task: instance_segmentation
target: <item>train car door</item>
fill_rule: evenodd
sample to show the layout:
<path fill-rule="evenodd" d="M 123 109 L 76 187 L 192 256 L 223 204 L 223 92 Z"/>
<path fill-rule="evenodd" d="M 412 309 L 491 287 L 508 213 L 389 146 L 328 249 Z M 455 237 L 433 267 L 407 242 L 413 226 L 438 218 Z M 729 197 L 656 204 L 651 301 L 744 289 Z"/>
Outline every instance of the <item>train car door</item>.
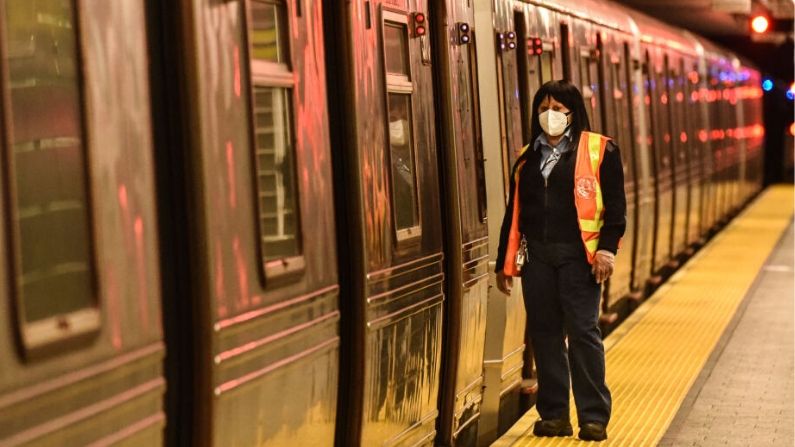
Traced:
<path fill-rule="evenodd" d="M 673 216 L 673 177 L 671 147 L 670 122 L 668 108 L 668 98 L 665 92 L 665 77 L 663 71 L 662 49 L 647 46 L 647 63 L 648 76 L 646 90 L 646 103 L 650 111 L 654 143 L 653 147 L 655 167 L 656 205 L 654 256 L 652 271 L 656 273 L 667 267 L 671 257 L 671 243 Z"/>
<path fill-rule="evenodd" d="M 683 61 L 682 70 L 685 74 L 683 82 L 684 86 L 685 105 L 687 118 L 685 124 L 685 142 L 687 146 L 689 161 L 689 175 L 691 179 L 690 200 L 687 235 L 688 244 L 699 244 L 703 229 L 702 215 L 704 184 L 703 142 L 700 138 L 704 135 L 700 132 L 703 127 L 703 119 L 698 90 L 699 77 L 697 64 L 690 58 Z"/>
<path fill-rule="evenodd" d="M 523 47 L 520 37 L 523 31 L 528 39 L 534 32 L 532 19 L 529 25 L 516 13 L 528 5 L 509 3 L 472 2 L 476 26 L 480 28 L 477 41 L 478 67 L 478 87 L 481 103 L 481 128 L 484 144 L 486 189 L 488 198 L 487 221 L 491 236 L 489 240 L 489 257 L 493 260 L 496 254 L 499 233 L 505 210 L 505 203 L 508 192 L 508 172 L 518 152 L 509 146 L 508 138 L 522 145 L 522 114 L 527 118 L 529 104 L 520 99 L 521 80 L 519 74 L 509 72 L 504 62 L 509 55 L 518 63 L 510 65 L 515 70 L 523 70 L 519 66 L 524 63 L 527 70 L 533 70 L 534 59 L 523 61 L 515 56 Z M 513 293 L 508 298 L 494 287 L 490 288 L 487 313 L 486 342 L 484 349 L 484 375 L 485 387 L 478 430 L 479 442 L 490 443 L 515 422 L 521 414 L 519 406 L 523 361 L 525 316 L 519 281 L 515 281 Z M 499 44 L 499 36 L 515 32 L 514 50 Z M 504 86 L 511 82 L 515 85 L 513 92 Z M 527 91 L 525 97 L 529 102 L 532 92 Z M 494 264 L 489 262 L 489 270 L 494 271 Z M 504 79 L 513 75 L 517 81 Z M 523 25 L 531 28 L 520 29 Z"/>
<path fill-rule="evenodd" d="M 163 445 L 164 344 L 161 324 L 156 199 L 144 3 L 57 0 L 32 2 L 0 1 L 0 194 L 3 198 L 0 208 L 0 359 L 0 445 Z"/>
<path fill-rule="evenodd" d="M 656 191 L 653 130 L 650 111 L 649 80 L 647 64 L 639 46 L 631 48 L 628 44 L 625 48 L 627 63 L 627 72 L 629 100 L 632 110 L 632 143 L 636 149 L 634 156 L 636 167 L 638 190 L 638 203 L 637 220 L 638 242 L 633 250 L 634 263 L 633 283 L 639 290 L 645 292 L 645 286 L 650 278 L 653 267 L 656 217 L 657 212 Z"/>
<path fill-rule="evenodd" d="M 699 112 L 701 116 L 701 125 L 698 131 L 698 139 L 700 146 L 702 163 L 703 183 L 701 214 L 700 219 L 702 223 L 701 236 L 704 241 L 715 224 L 715 201 L 716 195 L 715 166 L 712 149 L 713 143 L 711 139 L 712 132 L 713 114 L 713 108 L 710 94 L 711 90 L 711 75 L 708 67 L 710 63 L 708 57 L 704 56 L 700 58 L 698 71 L 699 75 L 698 87 L 699 93 Z"/>
<path fill-rule="evenodd" d="M 525 144 L 531 143 L 530 127 L 533 113 L 532 104 L 535 94 L 544 83 L 554 80 L 555 65 L 558 60 L 556 53 L 557 13 L 537 6 L 516 6 L 513 12 L 513 27 L 516 31 L 518 38 L 516 57 L 518 62 L 517 67 L 517 75 L 521 115 Z M 522 371 L 522 376 L 525 380 L 522 390 L 522 400 L 529 400 L 529 394 L 534 393 L 535 374 L 533 368 L 533 358 L 532 341 L 527 332 L 522 339 L 525 347 L 523 355 L 524 363 Z M 530 402 L 522 402 L 523 406 Z M 505 391 L 504 387 L 501 392 Z"/>
<path fill-rule="evenodd" d="M 736 97 L 737 93 L 735 68 L 729 63 L 724 72 L 724 79 L 723 83 L 724 89 L 721 97 L 723 106 L 726 111 L 727 122 L 723 130 L 727 146 L 726 153 L 727 161 L 729 166 L 728 183 L 728 197 L 726 214 L 734 216 L 741 204 L 740 189 L 743 150 L 743 145 L 741 140 L 736 139 L 735 134 L 741 115 L 741 107 L 738 107 Z"/>
<path fill-rule="evenodd" d="M 707 97 L 709 112 L 709 131 L 710 151 L 708 155 L 712 169 L 710 178 L 711 184 L 710 196 L 707 202 L 709 206 L 709 219 L 711 229 L 717 227 L 722 217 L 722 204 L 724 193 L 723 179 L 724 175 L 724 164 L 720 134 L 722 115 L 719 102 L 716 97 L 720 96 L 718 71 L 719 73 L 718 60 L 708 59 L 707 90 Z"/>
<path fill-rule="evenodd" d="M 745 139 L 746 151 L 746 171 L 747 175 L 746 182 L 747 187 L 746 198 L 752 197 L 761 186 L 762 176 L 762 165 L 763 161 L 761 144 L 764 133 L 759 121 L 762 115 L 760 98 L 762 90 L 759 86 L 759 73 L 749 68 L 743 68 L 743 84 L 741 88 L 742 93 L 737 101 L 743 109 L 743 115 L 744 119 L 741 125 L 740 138 Z"/>
<path fill-rule="evenodd" d="M 196 445 L 294 445 L 297 437 L 312 445 L 334 445 L 340 351 L 339 292 L 337 277 L 335 231 L 321 20 L 321 1 L 251 0 L 232 2 L 193 0 L 180 2 L 160 2 L 164 39 L 157 78 L 163 80 L 163 108 L 158 117 L 162 127 L 161 162 L 172 170 L 163 172 L 163 186 L 170 185 L 175 193 L 165 197 L 162 209 L 179 208 L 170 214 L 179 227 L 169 235 L 175 247 L 169 261 L 185 266 L 175 274 L 182 282 L 171 290 L 166 321 L 170 357 L 167 362 L 174 389 L 170 387 L 169 442 Z"/>
<path fill-rule="evenodd" d="M 599 38 L 598 50 L 603 55 L 602 62 L 607 67 L 600 67 L 604 94 L 603 113 L 606 134 L 614 139 L 619 148 L 624 168 L 625 189 L 627 205 L 627 225 L 620 252 L 616 260 L 616 267 L 605 294 L 602 311 L 604 323 L 612 323 L 618 315 L 619 309 L 615 308 L 616 302 L 638 288 L 633 284 L 632 275 L 637 242 L 639 237 L 638 193 L 637 170 L 635 157 L 636 146 L 633 140 L 633 122 L 630 86 L 627 64 L 627 50 L 624 42 L 625 36 L 614 31 L 601 31 L 606 39 Z"/>
<path fill-rule="evenodd" d="M 476 443 L 483 396 L 483 367 L 488 291 L 488 235 L 484 164 L 477 76 L 476 42 L 479 31 L 475 25 L 473 7 L 469 1 L 448 0 L 433 3 L 431 9 L 436 85 L 440 87 L 436 93 L 439 153 L 445 175 L 443 179 L 446 292 L 443 362 L 437 442 L 443 445 L 472 445 Z"/>
<path fill-rule="evenodd" d="M 682 67 L 683 62 L 680 54 L 673 53 L 665 56 L 664 62 L 666 77 L 666 84 L 665 93 L 668 99 L 671 134 L 670 139 L 672 158 L 674 185 L 674 210 L 671 253 L 674 258 L 684 253 L 688 247 L 687 234 L 690 199 L 690 175 L 689 158 L 686 144 L 687 140 L 686 124 L 687 120 L 683 84 L 685 79 Z"/>
<path fill-rule="evenodd" d="M 434 104 L 430 29 L 435 27 L 425 0 L 398 0 L 325 2 L 325 42 L 335 42 L 327 48 L 327 66 L 337 67 L 329 72 L 334 166 L 342 295 L 342 370 L 337 418 L 337 445 L 415 445 L 432 443 L 437 431 L 441 369 L 445 283 L 445 261 Z M 473 202 L 471 211 L 477 217 L 481 206 Z M 469 244 L 477 254 L 479 243 Z M 475 167 L 476 159 L 468 160 Z"/>

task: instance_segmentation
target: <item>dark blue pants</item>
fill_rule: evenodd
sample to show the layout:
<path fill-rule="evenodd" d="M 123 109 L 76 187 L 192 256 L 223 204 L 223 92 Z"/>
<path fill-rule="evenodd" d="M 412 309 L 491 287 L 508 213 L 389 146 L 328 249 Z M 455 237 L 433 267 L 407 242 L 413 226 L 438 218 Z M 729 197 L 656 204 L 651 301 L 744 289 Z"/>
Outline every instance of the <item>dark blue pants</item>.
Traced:
<path fill-rule="evenodd" d="M 542 419 L 569 418 L 569 382 L 572 386 L 579 423 L 594 422 L 608 423 L 611 412 L 611 396 L 605 382 L 605 362 L 604 349 L 598 325 L 598 318 L 601 288 L 595 281 L 582 244 L 560 244 L 529 242 L 529 258 L 522 270 L 522 284 L 527 317 L 528 331 L 531 337 L 538 378 L 537 410 Z M 568 352 L 564 339 L 568 335 Z"/>

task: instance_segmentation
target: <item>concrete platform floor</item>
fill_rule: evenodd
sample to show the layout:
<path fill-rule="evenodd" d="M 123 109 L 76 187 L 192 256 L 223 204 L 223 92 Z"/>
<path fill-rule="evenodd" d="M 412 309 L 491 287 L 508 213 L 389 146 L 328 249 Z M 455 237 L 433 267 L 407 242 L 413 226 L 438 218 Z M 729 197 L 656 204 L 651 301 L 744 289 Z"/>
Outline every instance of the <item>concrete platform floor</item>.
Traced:
<path fill-rule="evenodd" d="M 659 446 L 767 446 L 792 446 L 795 442 L 795 420 L 793 387 L 795 347 L 793 328 L 795 321 L 795 277 L 793 228 L 791 224 L 763 268 L 734 318 L 727 328 L 707 363 L 685 399 L 670 427 L 660 442 Z"/>

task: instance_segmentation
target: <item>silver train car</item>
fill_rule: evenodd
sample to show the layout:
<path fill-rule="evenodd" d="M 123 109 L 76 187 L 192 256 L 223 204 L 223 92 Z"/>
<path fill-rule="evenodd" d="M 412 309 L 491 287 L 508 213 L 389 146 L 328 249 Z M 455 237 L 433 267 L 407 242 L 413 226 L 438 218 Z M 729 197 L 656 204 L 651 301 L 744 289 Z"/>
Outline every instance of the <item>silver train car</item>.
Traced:
<path fill-rule="evenodd" d="M 0 309 L 0 445 L 396 446 L 486 445 L 513 423 L 533 400 L 533 371 L 520 288 L 507 298 L 491 286 L 499 224 L 504 213 L 509 169 L 528 137 L 532 96 L 543 82 L 566 77 L 582 88 L 593 129 L 615 138 L 623 154 L 629 219 L 615 274 L 606 288 L 601 320 L 609 331 L 762 188 L 763 130 L 759 72 L 728 51 L 641 14 L 604 1 L 434 0 L 189 0 L 134 2 L 0 0 L 0 172 L 3 203 Z"/>

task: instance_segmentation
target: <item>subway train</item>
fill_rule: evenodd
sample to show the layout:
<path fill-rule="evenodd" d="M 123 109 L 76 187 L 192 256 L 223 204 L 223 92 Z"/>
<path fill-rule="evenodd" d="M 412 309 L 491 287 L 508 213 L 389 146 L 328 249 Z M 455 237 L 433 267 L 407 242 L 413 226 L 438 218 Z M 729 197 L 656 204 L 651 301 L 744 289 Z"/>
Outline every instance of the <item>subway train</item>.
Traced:
<path fill-rule="evenodd" d="M 581 88 L 593 130 L 613 137 L 622 151 L 629 222 L 613 276 L 605 288 L 601 322 L 609 331 L 762 188 L 763 130 L 759 71 L 736 55 L 705 40 L 618 5 L 601 0 L 344 0 L 187 0 L 135 2 L 92 0 L 0 0 L 0 127 L 2 210 L 0 318 L 0 445 L 395 446 L 486 445 L 521 415 L 520 397 L 532 391 L 532 359 L 519 286 L 509 298 L 493 288 L 493 266 L 511 166 L 529 137 L 532 94 L 547 80 L 566 78 Z"/>

